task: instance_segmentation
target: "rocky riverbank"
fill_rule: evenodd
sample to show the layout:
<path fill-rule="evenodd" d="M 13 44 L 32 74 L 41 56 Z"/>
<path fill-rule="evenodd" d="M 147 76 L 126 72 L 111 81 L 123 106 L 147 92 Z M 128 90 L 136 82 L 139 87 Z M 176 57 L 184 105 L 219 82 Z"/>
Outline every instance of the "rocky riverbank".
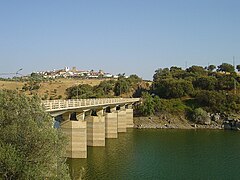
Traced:
<path fill-rule="evenodd" d="M 232 118 L 227 118 L 223 123 L 223 125 L 224 129 L 231 130 L 240 130 L 240 119 Z"/>
<path fill-rule="evenodd" d="M 231 118 L 225 115 L 216 114 L 214 115 L 209 115 L 209 120 L 204 124 L 198 124 L 190 121 L 185 118 L 184 116 L 180 115 L 179 116 L 168 114 L 165 114 L 157 116 L 141 117 L 134 117 L 134 128 L 139 128 L 137 129 L 146 128 L 167 129 L 217 129 L 236 130 L 240 130 L 240 119 L 238 118 Z"/>

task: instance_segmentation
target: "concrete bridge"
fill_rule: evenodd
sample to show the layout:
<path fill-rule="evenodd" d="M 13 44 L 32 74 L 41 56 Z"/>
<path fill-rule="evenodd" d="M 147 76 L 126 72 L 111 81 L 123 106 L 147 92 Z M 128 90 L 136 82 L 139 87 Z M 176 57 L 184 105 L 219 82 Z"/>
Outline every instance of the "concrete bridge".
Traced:
<path fill-rule="evenodd" d="M 43 105 L 45 106 L 47 113 L 48 111 L 55 121 L 59 122 L 62 130 L 68 137 L 70 142 L 68 144 L 67 149 L 66 156 L 70 158 L 87 158 L 87 146 L 105 146 L 105 138 L 117 138 L 119 132 L 126 132 L 126 128 L 133 127 L 133 105 L 141 99 L 138 98 L 103 98 L 99 99 L 82 99 L 60 100 L 51 100 L 43 101 Z"/>

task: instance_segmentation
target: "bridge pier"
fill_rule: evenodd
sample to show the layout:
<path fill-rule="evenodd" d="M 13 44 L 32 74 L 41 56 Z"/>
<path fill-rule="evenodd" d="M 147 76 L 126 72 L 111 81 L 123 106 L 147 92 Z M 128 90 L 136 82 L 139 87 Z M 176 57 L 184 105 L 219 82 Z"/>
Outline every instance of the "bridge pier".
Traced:
<path fill-rule="evenodd" d="M 127 105 L 126 112 L 126 122 L 127 120 L 126 124 L 127 128 L 132 128 L 134 126 L 133 119 L 133 109 L 132 104 L 128 104 L 130 105 Z"/>
<path fill-rule="evenodd" d="M 118 114 L 116 110 L 116 107 L 109 107 L 109 108 L 105 115 L 105 134 L 106 138 L 117 138 L 118 136 Z"/>
<path fill-rule="evenodd" d="M 63 123 L 62 121 L 61 126 L 62 131 L 66 134 L 69 140 L 66 151 L 66 157 L 71 158 L 87 158 L 87 125 L 85 120 L 84 122 L 84 112 L 77 112 L 76 115 L 76 120 L 73 121 L 70 119 L 71 115 L 70 113 L 66 113 L 62 115 L 63 119 Z"/>
<path fill-rule="evenodd" d="M 138 98 L 103 98 L 101 99 L 80 99 L 58 100 L 47 100 L 42 102 L 46 109 L 56 121 L 53 126 L 55 128 L 61 127 L 62 131 L 67 135 L 69 141 L 66 152 L 66 157 L 73 158 L 87 158 L 87 146 L 105 146 L 105 138 L 118 138 L 118 132 L 127 132 L 126 127 L 133 127 L 133 115 L 132 104 L 141 100 Z M 107 107 L 111 108 L 104 114 L 102 110 Z M 96 113 L 92 114 L 93 110 Z M 126 103 L 128 105 L 125 107 Z"/>
<path fill-rule="evenodd" d="M 119 106 L 119 111 L 118 109 L 117 114 L 118 124 L 117 122 L 118 126 L 118 132 L 124 132 L 128 131 L 126 129 L 126 112 L 125 105 L 123 106 Z"/>
<path fill-rule="evenodd" d="M 87 125 L 87 145 L 90 146 L 105 146 L 105 118 L 103 115 L 103 109 L 99 110 L 97 110 L 95 115 L 89 116 L 86 117 Z"/>

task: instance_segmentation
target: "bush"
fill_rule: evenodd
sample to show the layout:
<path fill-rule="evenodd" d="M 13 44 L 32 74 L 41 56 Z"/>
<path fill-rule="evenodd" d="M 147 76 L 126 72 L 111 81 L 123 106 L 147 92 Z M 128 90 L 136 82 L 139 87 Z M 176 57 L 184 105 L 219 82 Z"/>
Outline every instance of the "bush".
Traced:
<path fill-rule="evenodd" d="M 204 107 L 206 107 L 207 110 L 211 112 L 224 112 L 226 109 L 226 94 L 224 94 L 224 92 L 211 91 L 207 91 L 203 90 L 205 91 L 199 91 L 196 96 L 196 99 L 199 104 Z"/>
<path fill-rule="evenodd" d="M 209 117 L 207 112 L 201 108 L 198 108 L 194 110 L 193 113 L 192 120 L 197 123 L 202 124 L 210 124 L 211 120 L 210 122 L 210 117 Z"/>
<path fill-rule="evenodd" d="M 165 112 L 175 114 L 181 113 L 185 113 L 188 108 L 180 99 L 160 99 L 160 102 L 158 103 L 158 107 L 154 107 L 156 108 L 160 111 L 158 112 Z"/>
<path fill-rule="evenodd" d="M 166 98 L 178 98 L 190 95 L 194 92 L 193 86 L 191 81 L 184 80 L 182 79 L 178 80 L 172 79 L 163 79 L 165 80 L 161 80 L 155 83 L 153 89 L 154 93 L 161 97 Z"/>
<path fill-rule="evenodd" d="M 149 116 L 154 114 L 154 102 L 152 96 L 148 93 L 144 92 L 146 93 L 143 93 L 142 98 L 142 103 L 139 108 L 140 112 L 143 116 Z"/>
<path fill-rule="evenodd" d="M 30 98 L 12 91 L 0 91 L 0 179 L 18 179 L 22 180 L 27 179 L 69 179 L 69 176 L 67 172 L 67 167 L 64 160 L 61 158 L 65 152 L 66 140 L 65 136 L 59 131 L 53 128 L 52 127 L 52 119 L 44 110 L 40 103 L 40 100 L 35 97 Z"/>
<path fill-rule="evenodd" d="M 114 88 L 114 92 L 116 96 L 120 96 L 125 93 L 129 92 L 131 84 L 130 83 L 130 82 L 123 78 L 120 78 L 116 83 Z"/>

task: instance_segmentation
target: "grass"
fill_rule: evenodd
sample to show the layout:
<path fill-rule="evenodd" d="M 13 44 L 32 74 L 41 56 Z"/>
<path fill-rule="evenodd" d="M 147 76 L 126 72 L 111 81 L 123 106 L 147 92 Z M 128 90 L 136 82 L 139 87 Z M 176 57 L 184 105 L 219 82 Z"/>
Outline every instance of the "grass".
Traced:
<path fill-rule="evenodd" d="M 65 93 L 67 88 L 68 88 L 75 85 L 84 84 L 88 84 L 92 86 L 94 86 L 100 84 L 101 81 L 104 81 L 101 79 L 56 79 L 55 81 L 47 82 L 41 82 L 40 85 L 41 83 L 40 89 L 36 90 L 34 90 L 31 92 L 29 91 L 23 92 L 27 95 L 37 94 L 38 96 L 43 97 L 47 95 L 48 95 L 48 100 L 51 96 L 54 98 L 56 98 L 60 96 L 63 98 L 67 97 L 66 96 Z M 20 92 L 21 92 L 22 88 L 26 82 L 6 81 L 0 81 L 0 90 L 6 89 L 9 90 L 16 90 Z"/>

